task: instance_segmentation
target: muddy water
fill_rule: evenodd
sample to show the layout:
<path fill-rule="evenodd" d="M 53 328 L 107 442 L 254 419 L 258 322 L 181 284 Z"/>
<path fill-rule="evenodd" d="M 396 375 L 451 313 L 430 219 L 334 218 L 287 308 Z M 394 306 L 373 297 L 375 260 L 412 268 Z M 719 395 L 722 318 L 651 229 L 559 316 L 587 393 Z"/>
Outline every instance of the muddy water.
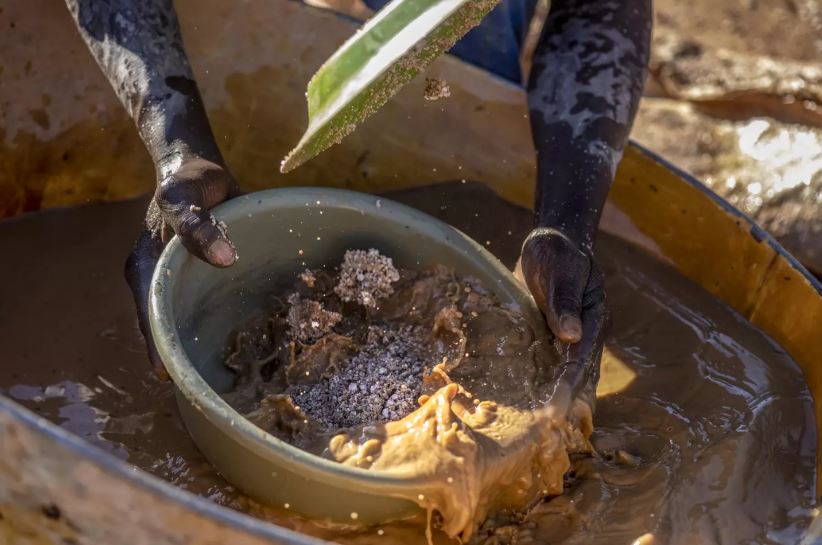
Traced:
<path fill-rule="evenodd" d="M 590 406 L 580 400 L 567 416 L 547 404 L 557 390 L 555 372 L 559 357 L 518 308 L 502 304 L 482 283 L 441 265 L 421 270 L 396 270 L 391 260 L 374 250 L 347 252 L 337 274 L 329 270 L 306 271 L 281 293 L 279 302 L 264 315 L 266 322 L 261 328 L 258 315 L 240 329 L 225 365 L 235 372 L 234 388 L 222 396 L 226 402 L 262 429 L 306 451 L 346 465 L 414 479 L 415 487 L 385 485 L 384 494 L 413 501 L 428 513 L 437 513 L 436 527 L 445 534 L 467 544 L 488 515 L 503 511 L 522 511 L 544 497 L 563 493 L 564 477 L 571 467 L 569 453 L 591 452 L 587 440 L 592 428 Z"/>
<path fill-rule="evenodd" d="M 564 495 L 539 504 L 524 519 L 498 520 L 475 537 L 490 543 L 634 543 L 795 543 L 807 524 L 812 508 L 815 435 L 810 396 L 797 366 L 781 349 L 726 307 L 668 268 L 618 240 L 602 236 L 597 255 L 605 272 L 614 325 L 603 364 L 593 439 L 600 456 L 577 458 Z M 122 265 L 145 203 L 132 202 L 53 212 L 0 224 L 0 249 L 16 258 L 16 267 L 0 269 L 0 392 L 123 459 L 182 487 L 226 505 L 255 512 L 286 525 L 324 533 L 279 511 L 257 507 L 232 490 L 200 457 L 177 418 L 169 385 L 157 383 L 148 372 L 128 293 L 122 279 Z M 470 184 L 399 193 L 394 197 L 450 221 L 484 243 L 510 265 L 529 226 L 530 216 Z M 323 534 L 343 543 L 421 543 L 420 527 L 398 525 L 349 535 Z"/>

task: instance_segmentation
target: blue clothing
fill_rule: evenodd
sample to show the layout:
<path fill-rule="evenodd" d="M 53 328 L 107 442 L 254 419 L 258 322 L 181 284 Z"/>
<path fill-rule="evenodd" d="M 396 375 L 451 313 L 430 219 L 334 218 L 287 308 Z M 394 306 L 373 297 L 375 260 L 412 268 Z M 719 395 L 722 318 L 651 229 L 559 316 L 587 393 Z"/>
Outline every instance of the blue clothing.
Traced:
<path fill-rule="evenodd" d="M 489 71 L 518 84 L 522 83 L 522 76 L 520 68 L 520 52 L 528 30 L 538 0 L 503 0 L 477 27 L 473 29 L 454 46 L 450 52 L 465 61 Z M 370 8 L 376 10 L 382 8 L 390 0 L 363 0 Z"/>

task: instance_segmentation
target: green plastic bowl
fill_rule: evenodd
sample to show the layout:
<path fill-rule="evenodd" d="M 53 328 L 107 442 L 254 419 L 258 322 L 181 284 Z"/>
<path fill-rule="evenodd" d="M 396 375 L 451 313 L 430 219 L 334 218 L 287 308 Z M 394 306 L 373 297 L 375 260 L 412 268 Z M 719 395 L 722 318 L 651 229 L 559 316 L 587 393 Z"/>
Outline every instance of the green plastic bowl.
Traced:
<path fill-rule="evenodd" d="M 532 298 L 498 259 L 461 232 L 428 215 L 386 199 L 348 191 L 317 188 L 288 188 L 263 191 L 236 198 L 214 209 L 215 216 L 226 223 L 240 258 L 230 269 L 213 268 L 190 255 L 176 237 L 166 247 L 155 270 L 150 293 L 150 323 L 159 353 L 177 389 L 177 402 L 186 427 L 203 454 L 228 481 L 253 498 L 279 507 L 288 504 L 291 510 L 305 516 L 336 522 L 374 523 L 403 518 L 419 512 L 418 505 L 399 496 L 405 491 L 414 498 L 418 485 L 412 476 L 350 468 L 302 451 L 261 430 L 235 411 L 217 394 L 233 387 L 233 375 L 223 364 L 233 331 L 252 314 L 270 306 L 271 295 L 292 284 L 303 269 L 340 264 L 345 250 L 376 248 L 402 268 L 421 269 L 437 264 L 448 265 L 464 275 L 476 276 L 504 302 L 519 305 L 539 335 L 546 335 L 545 324 Z M 385 495 L 388 488 L 396 492 L 393 497 Z"/>

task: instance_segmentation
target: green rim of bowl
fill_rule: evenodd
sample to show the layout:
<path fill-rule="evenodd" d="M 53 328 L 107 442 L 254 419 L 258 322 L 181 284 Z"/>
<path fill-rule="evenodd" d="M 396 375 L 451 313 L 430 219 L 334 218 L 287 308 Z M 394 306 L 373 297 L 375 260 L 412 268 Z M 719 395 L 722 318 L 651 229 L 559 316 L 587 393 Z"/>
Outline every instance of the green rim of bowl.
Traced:
<path fill-rule="evenodd" d="M 178 237 L 174 237 L 163 251 L 153 275 L 149 298 L 149 321 L 159 355 L 175 385 L 194 407 L 222 431 L 242 445 L 274 463 L 295 471 L 305 472 L 329 484 L 384 495 L 386 488 L 394 491 L 397 497 L 407 497 L 402 491 L 413 493 L 425 479 L 419 476 L 397 472 L 354 468 L 311 454 L 275 437 L 254 425 L 222 399 L 201 376 L 187 356 L 177 330 L 172 299 L 174 275 L 166 272 L 176 270 L 188 259 L 197 259 L 188 253 Z M 340 207 L 358 211 L 368 210 L 369 214 L 390 222 L 402 222 L 413 227 L 423 235 L 439 239 L 446 237 L 455 250 L 498 278 L 498 282 L 511 294 L 536 327 L 544 323 L 532 297 L 499 260 L 479 244 L 455 228 L 420 211 L 385 198 L 339 189 L 294 187 L 265 190 L 235 198 L 213 209 L 214 217 L 226 223 L 230 231 L 232 222 L 253 212 L 270 212 L 279 207 L 301 206 L 320 200 L 325 207 Z"/>

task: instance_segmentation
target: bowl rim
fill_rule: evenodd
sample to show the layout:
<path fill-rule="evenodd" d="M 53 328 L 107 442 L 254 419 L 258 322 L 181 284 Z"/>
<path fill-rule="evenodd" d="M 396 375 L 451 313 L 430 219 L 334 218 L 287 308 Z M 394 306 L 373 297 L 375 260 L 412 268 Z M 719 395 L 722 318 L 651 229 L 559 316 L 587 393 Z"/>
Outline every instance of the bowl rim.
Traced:
<path fill-rule="evenodd" d="M 154 270 L 149 292 L 149 323 L 159 355 L 175 386 L 193 408 L 199 411 L 216 427 L 243 446 L 275 464 L 291 471 L 341 488 L 350 488 L 354 485 L 363 491 L 385 496 L 389 489 L 393 496 L 404 499 L 426 481 L 424 477 L 407 472 L 365 469 L 352 467 L 312 454 L 282 440 L 254 425 L 219 396 L 198 372 L 186 354 L 174 322 L 173 291 L 177 275 L 171 274 L 188 259 L 194 259 L 176 235 L 165 247 Z M 496 257 L 478 243 L 454 227 L 421 211 L 381 196 L 334 188 L 310 187 L 289 187 L 263 190 L 236 197 L 212 209 L 216 218 L 230 226 L 233 221 L 248 216 L 250 207 L 256 211 L 269 213 L 277 208 L 313 206 L 344 208 L 360 211 L 368 210 L 369 214 L 394 223 L 410 220 L 420 234 L 438 238 L 447 235 L 453 248 L 491 270 L 515 297 L 524 312 L 535 318 L 541 314 L 529 292 Z M 544 321 L 537 320 L 537 326 L 544 327 Z"/>

